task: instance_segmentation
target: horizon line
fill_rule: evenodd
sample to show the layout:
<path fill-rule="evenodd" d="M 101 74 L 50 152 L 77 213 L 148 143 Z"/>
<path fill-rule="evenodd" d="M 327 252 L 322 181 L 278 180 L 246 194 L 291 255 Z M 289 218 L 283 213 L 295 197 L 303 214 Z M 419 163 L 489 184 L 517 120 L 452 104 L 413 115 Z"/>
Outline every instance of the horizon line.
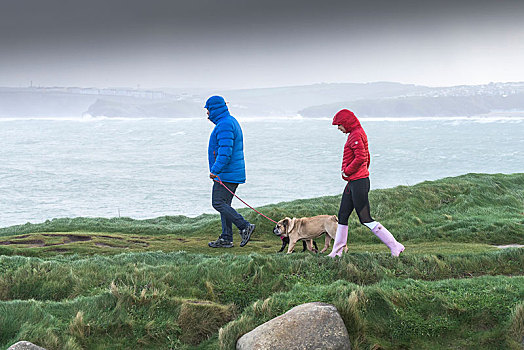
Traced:
<path fill-rule="evenodd" d="M 494 84 L 524 84 L 524 81 L 490 81 L 489 83 L 479 84 L 468 84 L 446 85 L 430 85 L 391 81 L 372 81 L 368 82 L 321 82 L 306 84 L 282 85 L 263 87 L 226 88 L 210 87 L 147 87 L 141 88 L 139 84 L 137 87 L 127 86 L 107 86 L 103 87 L 99 86 L 90 86 L 72 85 L 68 86 L 64 85 L 39 85 L 17 86 L 0 86 L 0 89 L 4 88 L 13 89 L 43 89 L 56 88 L 54 89 L 67 88 L 96 89 L 124 89 L 141 91 L 170 90 L 168 89 L 187 90 L 215 90 L 228 91 L 251 90 L 276 89 L 283 88 L 306 87 L 320 85 L 356 85 L 379 84 L 391 84 L 408 85 L 435 88 L 444 88 L 468 86 L 484 86 Z"/>

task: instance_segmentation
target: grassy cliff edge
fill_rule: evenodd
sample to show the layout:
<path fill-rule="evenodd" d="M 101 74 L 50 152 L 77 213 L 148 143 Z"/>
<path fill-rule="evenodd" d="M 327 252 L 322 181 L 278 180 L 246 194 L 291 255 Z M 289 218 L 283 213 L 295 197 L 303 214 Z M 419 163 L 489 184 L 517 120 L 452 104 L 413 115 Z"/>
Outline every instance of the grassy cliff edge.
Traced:
<path fill-rule="evenodd" d="M 0 229 L 0 350 L 23 338 L 50 349 L 119 349 L 124 348 L 233 349 L 237 338 L 266 321 L 304 302 L 323 301 L 336 305 L 349 331 L 354 349 L 447 349 L 451 348 L 522 349 L 524 337 L 524 248 L 498 249 L 496 245 L 511 244 L 524 245 L 524 174 L 468 174 L 462 176 L 370 192 L 370 202 L 375 219 L 385 224 L 406 247 L 406 252 L 396 259 L 389 256 L 387 249 L 353 217 L 350 223 L 349 254 L 338 260 L 309 253 L 277 254 L 281 241 L 272 234 L 272 223 L 245 208 L 240 212 L 258 226 L 253 241 L 243 248 L 213 250 L 207 247 L 207 241 L 216 238 L 221 223 L 217 215 L 163 217 L 147 220 L 91 218 L 53 219 L 40 224 L 24 224 Z M 257 209 L 275 219 L 337 213 L 340 196 L 330 196 L 268 205 Z"/>

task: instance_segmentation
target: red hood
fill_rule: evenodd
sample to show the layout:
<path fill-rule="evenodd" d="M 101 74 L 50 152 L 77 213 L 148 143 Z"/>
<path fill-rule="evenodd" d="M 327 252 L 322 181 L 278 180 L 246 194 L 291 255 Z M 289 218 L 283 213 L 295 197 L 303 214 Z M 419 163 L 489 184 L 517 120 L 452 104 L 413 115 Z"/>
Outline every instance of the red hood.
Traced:
<path fill-rule="evenodd" d="M 358 128 L 361 128 L 361 125 L 354 113 L 349 110 L 345 109 L 342 109 L 334 116 L 332 124 L 335 125 L 341 125 L 345 128 L 347 132 L 351 132 Z"/>

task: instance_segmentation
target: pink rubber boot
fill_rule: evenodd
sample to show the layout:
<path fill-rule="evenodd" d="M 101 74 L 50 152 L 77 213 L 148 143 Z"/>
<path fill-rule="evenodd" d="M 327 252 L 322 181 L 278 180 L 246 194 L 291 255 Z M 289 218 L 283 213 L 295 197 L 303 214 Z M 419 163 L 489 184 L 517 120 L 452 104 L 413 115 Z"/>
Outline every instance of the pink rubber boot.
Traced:
<path fill-rule="evenodd" d="M 344 246 L 346 246 L 347 242 L 348 231 L 348 227 L 349 226 L 345 225 L 338 224 L 336 234 L 335 240 L 332 251 L 328 256 L 332 258 L 336 257 L 337 256 L 341 257 Z"/>
<path fill-rule="evenodd" d="M 405 247 L 401 243 L 397 242 L 393 235 L 382 225 L 379 223 L 375 228 L 371 230 L 391 251 L 391 255 L 397 257 L 404 251 Z"/>

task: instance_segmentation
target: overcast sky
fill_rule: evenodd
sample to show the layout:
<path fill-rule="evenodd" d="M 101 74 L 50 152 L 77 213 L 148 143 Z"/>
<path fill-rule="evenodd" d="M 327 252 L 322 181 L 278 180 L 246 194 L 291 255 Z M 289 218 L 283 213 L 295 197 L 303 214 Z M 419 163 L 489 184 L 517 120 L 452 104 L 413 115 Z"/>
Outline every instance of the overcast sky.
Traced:
<path fill-rule="evenodd" d="M 256 0 L 88 0 L 1 0 L 0 5 L 0 86 L 27 86 L 31 83 L 42 86 L 153 87 L 207 87 L 236 88 L 310 84 L 321 82 L 357 82 L 390 81 L 436 86 L 488 83 L 492 81 L 524 81 L 524 0 L 441 0 L 437 1 L 409 0 L 356 1 L 350 0 Z"/>

